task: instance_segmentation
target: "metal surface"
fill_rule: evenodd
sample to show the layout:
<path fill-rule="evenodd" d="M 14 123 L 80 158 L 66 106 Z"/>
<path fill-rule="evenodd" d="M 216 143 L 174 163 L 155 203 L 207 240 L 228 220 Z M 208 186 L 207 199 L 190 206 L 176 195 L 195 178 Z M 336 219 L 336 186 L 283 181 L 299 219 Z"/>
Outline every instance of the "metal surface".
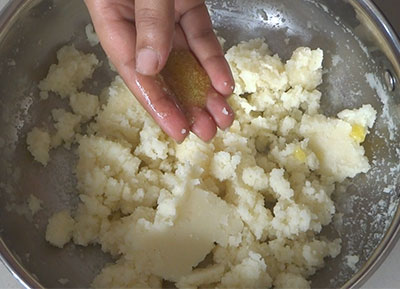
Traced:
<path fill-rule="evenodd" d="M 395 83 L 396 83 L 395 79 L 390 71 L 391 70 L 386 70 L 384 75 L 385 81 L 388 91 L 394 91 L 395 87 Z"/>
<path fill-rule="evenodd" d="M 333 237 L 338 235 L 343 239 L 341 255 L 334 259 L 327 259 L 326 267 L 317 272 L 312 281 L 313 288 L 359 287 L 386 256 L 399 233 L 400 213 L 398 206 L 400 190 L 399 183 L 399 150 L 400 137 L 396 127 L 400 127 L 400 90 L 388 91 L 384 79 L 386 70 L 390 70 L 395 78 L 400 79 L 400 45 L 392 29 L 370 1 L 352 0 L 345 1 L 331 0 L 309 1 L 288 0 L 214 1 L 208 2 L 215 26 L 227 41 L 226 48 L 239 41 L 264 36 L 272 49 L 286 60 L 296 46 L 305 45 L 313 48 L 320 47 L 324 50 L 324 83 L 320 88 L 323 93 L 322 106 L 325 113 L 332 115 L 344 108 L 357 107 L 364 103 L 371 103 L 379 113 L 377 123 L 365 143 L 366 153 L 372 163 L 372 168 L 368 174 L 359 176 L 337 188 L 338 193 L 334 196 L 338 211 L 343 214 L 343 223 L 329 226 L 323 230 L 323 235 Z M 26 133 L 35 125 L 48 125 L 47 115 L 52 108 L 67 105 L 53 97 L 45 101 L 39 102 L 37 84 L 46 74 L 49 65 L 55 62 L 55 51 L 64 44 L 73 43 L 85 52 L 93 49 L 85 41 L 84 28 L 89 21 L 89 17 L 82 1 L 48 0 L 16 0 L 11 2 L 0 19 L 0 226 L 2 258 L 27 287 L 36 288 L 43 286 L 49 288 L 60 287 L 59 278 L 66 278 L 70 280 L 64 287 L 72 288 L 87 287 L 92 279 L 109 259 L 96 247 L 83 248 L 70 244 L 63 250 L 51 247 L 44 241 L 44 232 L 48 217 L 60 209 L 76 206 L 77 201 L 73 168 L 75 160 L 71 153 L 61 148 L 51 153 L 52 160 L 46 168 L 33 161 L 25 146 Z M 32 218 L 26 203 L 30 193 L 43 200 L 44 209 Z M 105 66 L 94 74 L 97 81 L 106 85 L 110 76 Z M 360 259 L 355 273 L 346 264 L 346 255 L 358 255 Z M 88 83 L 88 89 L 95 94 L 101 91 L 101 85 L 96 87 Z M 96 47 L 94 51 L 101 59 L 105 59 L 100 47 Z M 38 277 L 39 284 L 32 274 Z"/>

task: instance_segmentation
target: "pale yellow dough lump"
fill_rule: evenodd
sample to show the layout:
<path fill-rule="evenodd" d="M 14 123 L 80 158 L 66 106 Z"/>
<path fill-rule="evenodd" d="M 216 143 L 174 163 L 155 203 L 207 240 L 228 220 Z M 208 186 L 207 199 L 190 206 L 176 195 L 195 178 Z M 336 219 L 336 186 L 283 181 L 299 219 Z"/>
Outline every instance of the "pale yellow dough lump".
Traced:
<path fill-rule="evenodd" d="M 42 200 L 38 199 L 38 198 L 31 194 L 30 195 L 28 201 L 28 206 L 33 216 L 39 211 L 42 209 Z"/>
<path fill-rule="evenodd" d="M 66 209 L 55 214 L 49 219 L 46 232 L 46 240 L 53 245 L 57 247 L 61 248 L 70 241 L 74 227 L 74 220 Z"/>
<path fill-rule="evenodd" d="M 79 160 L 77 166 L 78 190 L 81 202 L 72 218 L 64 211 L 53 216 L 49 221 L 46 238 L 52 244 L 61 247 L 72 238 L 73 242 L 80 245 L 100 244 L 103 251 L 110 253 L 117 259 L 116 263 L 107 265 L 94 280 L 92 286 L 99 288 L 159 288 L 164 280 L 173 281 L 178 288 L 310 288 L 308 278 L 324 265 L 326 257 L 336 257 L 340 252 L 340 239 L 328 240 L 318 236 L 323 227 L 331 222 L 336 209 L 331 198 L 335 183 L 370 169 L 361 142 L 374 123 L 376 112 L 369 104 L 355 110 L 346 110 L 338 114 L 339 118 L 329 118 L 319 113 L 320 92 L 316 88 L 321 83 L 323 51 L 302 47 L 295 50 L 291 59 L 285 62 L 271 52 L 263 39 L 256 39 L 233 46 L 226 54 L 236 83 L 235 91 L 229 101 L 237 116 L 231 128 L 225 131 L 219 131 L 213 141 L 205 143 L 192 134 L 181 144 L 177 144 L 165 135 L 128 90 L 121 78 L 117 76 L 105 93 L 106 103 L 99 108 L 98 98 L 80 91 L 82 82 L 90 76 L 98 61 L 91 55 L 86 55 L 69 46 L 58 52 L 59 63 L 51 67 L 48 76 L 40 85 L 41 89 L 54 91 L 61 96 L 69 95 L 73 113 L 61 109 L 53 112 L 57 133 L 52 137 L 55 142 L 54 147 L 63 141 L 67 146 L 77 141 Z M 45 164 L 49 157 L 36 146 L 34 135 L 40 133 L 35 129 L 28 141 L 30 152 Z M 80 130 L 82 122 L 90 121 L 86 133 Z M 49 143 L 43 143 L 43 151 L 48 151 Z M 197 267 L 207 257 L 208 261 Z"/>
<path fill-rule="evenodd" d="M 84 80 L 91 77 L 96 67 L 99 63 L 95 55 L 91 54 L 85 54 L 79 51 L 72 45 L 62 47 L 57 53 L 58 64 L 51 65 L 47 77 L 39 83 L 39 88 L 45 92 L 52 91 L 58 93 L 63 98 L 72 94 L 82 87 Z"/>
<path fill-rule="evenodd" d="M 72 112 L 67 111 L 63 109 L 53 109 L 51 113 L 54 123 L 54 128 L 55 134 L 35 128 L 28 134 L 28 148 L 36 160 L 46 165 L 49 158 L 49 150 L 57 147 L 63 144 L 68 150 L 79 136 L 81 124 L 85 123 L 94 117 L 100 108 L 99 96 L 79 90 L 82 88 L 83 82 L 91 77 L 95 69 L 99 64 L 97 57 L 93 54 L 86 54 L 78 50 L 72 45 L 62 47 L 57 53 L 58 64 L 51 64 L 47 77 L 39 83 L 40 95 L 43 100 L 47 99 L 49 95 L 49 91 L 56 93 L 62 98 L 69 97 L 69 102 Z"/>
<path fill-rule="evenodd" d="M 39 162 L 43 165 L 46 166 L 49 160 L 49 152 L 51 141 L 51 140 L 50 136 L 48 132 L 43 130 L 36 127 L 33 130 L 27 134 L 27 141 L 28 149 L 31 153 L 35 160 Z"/>
<path fill-rule="evenodd" d="M 94 116 L 96 115 L 97 111 L 99 108 L 99 100 L 98 96 L 84 92 L 77 92 L 70 95 L 70 105 L 74 113 L 75 113 L 80 116 L 86 120 L 88 120 Z"/>

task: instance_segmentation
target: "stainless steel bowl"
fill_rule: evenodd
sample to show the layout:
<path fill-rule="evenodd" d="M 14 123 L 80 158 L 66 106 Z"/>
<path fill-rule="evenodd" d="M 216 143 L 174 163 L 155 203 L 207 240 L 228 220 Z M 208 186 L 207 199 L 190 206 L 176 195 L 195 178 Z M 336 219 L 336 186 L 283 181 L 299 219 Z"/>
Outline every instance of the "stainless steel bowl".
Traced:
<path fill-rule="evenodd" d="M 222 1 L 214 0 L 208 2 L 215 26 L 227 41 L 227 47 L 240 41 L 258 37 L 265 37 L 274 51 L 286 59 L 297 46 L 321 47 L 325 51 L 323 95 L 323 111 L 328 114 L 333 114 L 344 108 L 358 106 L 364 103 L 371 103 L 379 112 L 377 123 L 365 143 L 366 152 L 372 164 L 372 168 L 368 174 L 359 176 L 339 186 L 335 195 L 337 210 L 343 214 L 343 223 L 336 222 L 323 230 L 323 234 L 329 236 L 341 236 L 343 248 L 341 255 L 334 259 L 328 259 L 326 267 L 314 275 L 312 286 L 316 288 L 359 287 L 379 265 L 389 252 L 399 234 L 400 220 L 399 198 L 400 190 L 399 163 L 400 89 L 395 86 L 400 76 L 400 44 L 393 31 L 384 18 L 369 0 L 313 0 Z M 50 109 L 67 104 L 53 98 L 39 103 L 37 84 L 45 75 L 50 64 L 55 62 L 55 51 L 63 45 L 71 42 L 84 51 L 92 50 L 85 40 L 84 28 L 90 19 L 82 1 L 48 0 L 14 0 L 9 3 L 0 18 L 0 230 L 1 234 L 0 249 L 2 260 L 20 281 L 27 287 L 35 288 L 48 287 L 60 287 L 59 278 L 66 278 L 71 281 L 64 286 L 70 288 L 87 287 L 109 257 L 103 254 L 98 247 L 82 248 L 70 244 L 63 250 L 53 248 L 44 241 L 44 233 L 48 217 L 62 208 L 75 206 L 77 202 L 73 169 L 76 160 L 70 153 L 61 148 L 51 153 L 53 161 L 45 168 L 34 162 L 25 146 L 26 133 L 35 125 L 49 122 L 47 116 Z M 30 193 L 44 201 L 44 209 L 32 218 L 27 207 L 27 200 Z M 99 83 L 106 83 L 112 76 L 105 65 L 94 74 Z M 360 260 L 355 271 L 346 264 L 345 255 L 359 255 Z M 97 94 L 102 87 L 89 82 L 87 89 Z M 100 47 L 93 50 L 100 58 L 105 59 Z"/>

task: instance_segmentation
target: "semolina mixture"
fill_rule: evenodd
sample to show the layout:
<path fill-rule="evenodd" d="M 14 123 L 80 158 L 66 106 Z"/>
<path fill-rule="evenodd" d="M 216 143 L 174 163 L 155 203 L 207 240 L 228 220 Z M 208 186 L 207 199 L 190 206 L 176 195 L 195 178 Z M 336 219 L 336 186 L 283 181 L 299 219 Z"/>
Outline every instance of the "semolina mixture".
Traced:
<path fill-rule="evenodd" d="M 46 78 L 40 82 L 41 95 L 44 99 L 52 92 L 70 100 L 70 110 L 55 109 L 51 112 L 55 129 L 52 133 L 40 127 L 35 128 L 28 134 L 27 145 L 35 160 L 46 166 L 50 160 L 49 151 L 61 145 L 69 149 L 76 143 L 79 159 L 76 170 L 80 200 L 79 208 L 58 212 L 49 219 L 45 240 L 61 248 L 70 241 L 83 246 L 100 243 L 102 250 L 116 257 L 115 263 L 107 265 L 92 282 L 94 288 L 160 288 L 165 280 L 173 282 L 179 288 L 215 287 L 220 288 L 310 288 L 309 277 L 324 266 L 324 259 L 337 256 L 342 248 L 340 239 L 330 240 L 319 236 L 322 227 L 331 223 L 336 208 L 331 198 L 336 183 L 368 171 L 370 167 L 361 144 L 375 122 L 376 112 L 368 103 L 357 109 L 341 111 L 335 119 L 318 113 L 321 94 L 316 88 L 321 84 L 323 52 L 304 47 L 296 49 L 289 61 L 283 62 L 278 55 L 273 55 L 263 39 L 255 39 L 230 48 L 226 55 L 234 76 L 236 88 L 229 101 L 236 114 L 236 119 L 230 129 L 218 132 L 216 137 L 209 143 L 204 143 L 192 134 L 181 144 L 176 143 L 162 132 L 129 91 L 120 77 L 116 77 L 102 97 L 82 91 L 82 84 L 100 64 L 95 55 L 82 53 L 71 46 L 62 47 L 57 53 L 58 63 L 52 65 Z"/>

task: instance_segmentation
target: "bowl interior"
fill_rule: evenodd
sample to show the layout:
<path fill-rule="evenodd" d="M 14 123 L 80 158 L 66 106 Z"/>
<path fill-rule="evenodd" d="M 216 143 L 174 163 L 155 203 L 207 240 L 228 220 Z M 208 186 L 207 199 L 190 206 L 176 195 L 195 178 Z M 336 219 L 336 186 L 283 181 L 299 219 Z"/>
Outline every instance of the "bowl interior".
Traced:
<path fill-rule="evenodd" d="M 396 126 L 400 128 L 400 89 L 389 92 L 383 82 L 385 70 L 391 70 L 395 77 L 394 69 L 374 38 L 347 1 L 332 0 L 320 1 L 262 0 L 242 1 L 238 0 L 222 1 L 213 0 L 208 2 L 214 24 L 220 35 L 227 40 L 225 48 L 244 40 L 260 37 L 266 38 L 272 51 L 276 52 L 285 60 L 297 46 L 321 47 L 324 51 L 324 81 L 320 89 L 323 93 L 322 108 L 326 114 L 333 115 L 345 108 L 351 108 L 370 103 L 378 112 L 378 119 L 364 146 L 373 168 L 366 174 L 358 176 L 337 187 L 335 198 L 337 210 L 343 216 L 322 231 L 324 235 L 342 237 L 342 252 L 336 259 L 328 259 L 326 267 L 318 272 L 313 279 L 312 287 L 337 288 L 344 284 L 355 272 L 346 263 L 345 255 L 358 255 L 360 259 L 356 266 L 358 270 L 365 264 L 384 237 L 395 216 L 398 206 L 400 187 L 399 143 L 400 139 Z M 91 21 L 82 1 L 46 0 L 28 1 L 0 34 L 0 184 L 0 231 L 2 239 L 21 264 L 38 278 L 44 287 L 60 287 L 59 278 L 69 279 L 66 288 L 87 287 L 105 263 L 112 260 L 97 247 L 82 248 L 69 243 L 64 250 L 52 247 L 43 239 L 48 217 L 61 209 L 75 207 L 78 201 L 73 170 L 76 160 L 74 155 L 62 148 L 51 152 L 52 160 L 46 168 L 35 162 L 26 148 L 26 133 L 39 124 L 49 125 L 48 115 L 52 108 L 66 106 L 66 102 L 51 97 L 39 103 L 37 84 L 46 75 L 49 65 L 56 62 L 55 52 L 65 44 L 74 43 L 76 47 L 86 52 L 93 51 L 103 61 L 107 61 L 99 45 L 93 48 L 87 43 L 84 28 Z M 113 75 L 104 64 L 94 75 L 94 80 L 85 84 L 91 93 L 98 93 L 108 84 Z M 32 217 L 27 204 L 30 193 L 42 200 L 44 209 Z"/>

